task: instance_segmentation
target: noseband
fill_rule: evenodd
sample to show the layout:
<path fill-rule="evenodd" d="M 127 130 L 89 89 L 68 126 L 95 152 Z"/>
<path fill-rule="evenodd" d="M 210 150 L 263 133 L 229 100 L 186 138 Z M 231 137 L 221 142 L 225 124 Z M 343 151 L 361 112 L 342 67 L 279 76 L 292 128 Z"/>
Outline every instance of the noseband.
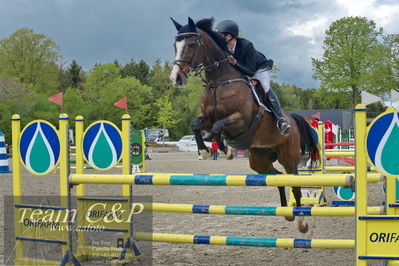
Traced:
<path fill-rule="evenodd" d="M 198 51 L 198 47 L 202 45 L 201 39 L 201 35 L 199 33 L 195 32 L 184 32 L 186 33 L 181 33 L 176 35 L 176 40 L 180 39 L 184 39 L 186 38 L 195 36 L 196 38 L 194 45 L 196 46 L 192 48 L 196 48 L 190 59 L 184 59 L 174 60 L 173 64 L 177 65 L 183 73 L 187 79 L 189 77 L 190 73 L 193 69 L 192 65 L 193 63 L 193 61 Z M 182 67 L 180 63 L 182 63 L 183 62 L 188 63 L 190 66 L 188 73 L 185 72 Z M 185 49 L 187 48 L 184 45 L 182 53 L 183 54 Z"/>

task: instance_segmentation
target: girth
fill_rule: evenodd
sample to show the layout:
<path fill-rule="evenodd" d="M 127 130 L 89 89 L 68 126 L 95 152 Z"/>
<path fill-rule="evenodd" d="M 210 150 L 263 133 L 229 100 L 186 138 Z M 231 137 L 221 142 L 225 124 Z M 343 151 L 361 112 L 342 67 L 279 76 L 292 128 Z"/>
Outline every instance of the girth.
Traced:
<path fill-rule="evenodd" d="M 252 118 L 252 119 L 246 131 L 245 131 L 241 134 L 235 137 L 231 137 L 226 133 L 225 132 L 222 134 L 226 141 L 230 146 L 240 150 L 244 150 L 249 148 L 250 147 L 252 142 L 252 138 L 259 125 L 263 118 L 263 114 L 265 113 L 265 108 L 262 106 L 258 106 L 257 112 L 255 114 Z"/>

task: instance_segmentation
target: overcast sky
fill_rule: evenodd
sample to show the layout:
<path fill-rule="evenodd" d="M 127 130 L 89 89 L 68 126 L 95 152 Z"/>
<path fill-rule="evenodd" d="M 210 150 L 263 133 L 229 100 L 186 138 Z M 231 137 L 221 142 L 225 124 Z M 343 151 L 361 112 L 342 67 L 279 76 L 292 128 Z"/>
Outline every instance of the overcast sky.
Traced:
<path fill-rule="evenodd" d="M 312 79 L 311 57 L 322 58 L 322 44 L 326 30 L 333 21 L 346 16 L 364 16 L 375 21 L 378 27 L 383 27 L 385 33 L 399 33 L 399 0 L 393 0 L 223 0 L 0 0 L 0 38 L 5 38 L 21 27 L 28 27 L 39 33 L 45 33 L 58 44 L 62 55 L 68 65 L 74 58 L 86 70 L 92 68 L 94 64 L 111 62 L 116 59 L 124 65 L 133 58 L 136 62 L 142 59 L 151 65 L 158 59 L 162 61 L 173 61 L 174 53 L 172 46 L 176 31 L 169 18 L 171 16 L 182 24 L 186 24 L 188 15 L 195 20 L 213 16 L 217 22 L 224 19 L 231 19 L 237 22 L 245 37 L 253 42 L 256 48 L 274 61 L 280 68 L 277 82 L 294 85 L 304 88 L 317 88 L 320 84 Z"/>

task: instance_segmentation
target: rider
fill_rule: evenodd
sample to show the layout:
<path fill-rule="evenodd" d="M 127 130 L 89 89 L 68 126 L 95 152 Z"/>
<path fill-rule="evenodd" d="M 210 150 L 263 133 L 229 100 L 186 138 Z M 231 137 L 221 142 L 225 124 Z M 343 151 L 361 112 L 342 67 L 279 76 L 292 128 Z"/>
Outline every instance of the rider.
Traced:
<path fill-rule="evenodd" d="M 269 70 L 271 70 L 273 66 L 273 61 L 268 59 L 261 53 L 256 50 L 251 42 L 243 38 L 239 37 L 239 27 L 234 21 L 228 20 L 222 20 L 216 27 L 216 31 L 224 37 L 227 43 L 226 45 L 230 55 L 228 58 L 229 62 L 233 65 L 244 75 L 252 77 L 260 82 L 265 92 L 267 99 L 270 104 L 271 111 L 277 122 L 277 125 L 282 135 L 287 136 L 290 132 L 290 125 L 282 113 L 279 101 L 275 94 L 270 87 L 270 77 Z"/>

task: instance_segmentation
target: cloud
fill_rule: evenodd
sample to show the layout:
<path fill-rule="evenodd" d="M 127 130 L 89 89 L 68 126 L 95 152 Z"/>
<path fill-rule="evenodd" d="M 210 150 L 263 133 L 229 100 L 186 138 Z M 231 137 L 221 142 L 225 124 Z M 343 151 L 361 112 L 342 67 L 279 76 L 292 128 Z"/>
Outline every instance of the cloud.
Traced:
<path fill-rule="evenodd" d="M 286 29 L 294 35 L 303 36 L 309 38 L 311 44 L 315 44 L 316 42 L 316 36 L 320 31 L 320 29 L 327 29 L 328 27 L 328 23 L 327 25 L 328 19 L 325 17 L 316 17 L 315 19 L 306 21 L 302 23 L 297 23 L 290 26 Z"/>
<path fill-rule="evenodd" d="M 363 0 L 336 0 L 338 4 L 345 8 L 348 16 L 363 16 L 373 20 L 380 26 L 390 30 L 398 29 L 397 25 L 394 21 L 399 14 L 399 2 L 395 1 L 391 1 Z"/>
<path fill-rule="evenodd" d="M 336 0 L 338 5 L 340 5 L 346 8 L 347 13 L 351 16 L 360 16 L 364 14 L 367 10 L 368 9 L 372 7 L 375 2 L 375 0 Z"/>
<path fill-rule="evenodd" d="M 244 36 L 253 42 L 256 48 L 273 60 L 280 68 L 278 82 L 295 85 L 306 88 L 318 86 L 318 82 L 312 79 L 311 57 L 321 58 L 322 53 L 322 43 L 325 36 L 325 31 L 332 22 L 345 16 L 356 15 L 366 16 L 375 21 L 378 27 L 383 26 L 386 32 L 397 33 L 399 29 L 399 3 L 395 0 L 361 0 L 299 0 L 254 0 L 250 1 L 234 0 L 148 0 L 144 1 L 120 0 L 116 1 L 112 0 L 1 0 L 0 5 L 0 16 L 3 20 L 0 24 L 0 38 L 6 37 L 21 27 L 28 27 L 37 32 L 46 34 L 58 44 L 67 64 L 74 59 L 87 70 L 97 63 L 111 62 L 116 59 L 123 64 L 129 62 L 132 58 L 137 61 L 143 59 L 151 66 L 156 59 L 172 61 L 174 56 L 173 47 L 175 29 L 169 18 L 171 16 L 181 23 L 186 23 L 189 15 L 195 20 L 205 17 L 215 17 L 216 22 L 225 19 L 233 19 L 239 24 Z"/>

